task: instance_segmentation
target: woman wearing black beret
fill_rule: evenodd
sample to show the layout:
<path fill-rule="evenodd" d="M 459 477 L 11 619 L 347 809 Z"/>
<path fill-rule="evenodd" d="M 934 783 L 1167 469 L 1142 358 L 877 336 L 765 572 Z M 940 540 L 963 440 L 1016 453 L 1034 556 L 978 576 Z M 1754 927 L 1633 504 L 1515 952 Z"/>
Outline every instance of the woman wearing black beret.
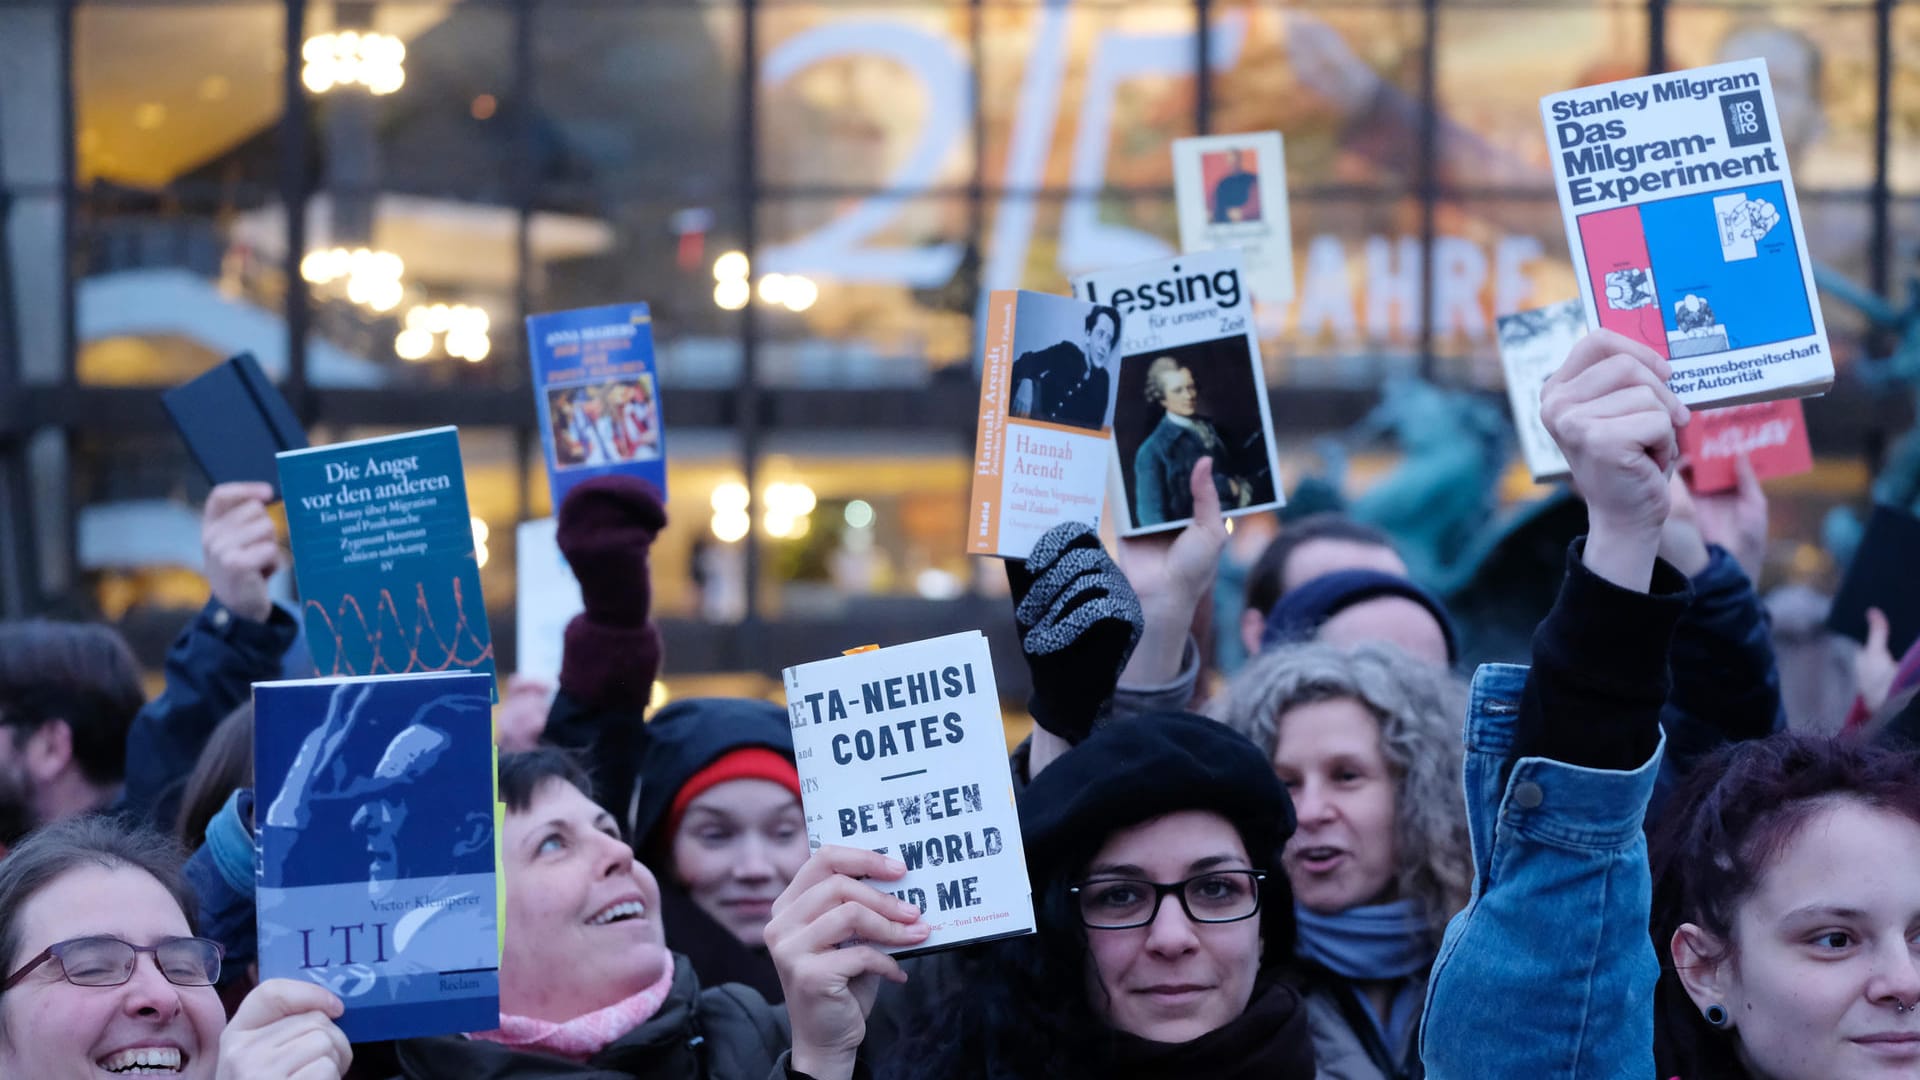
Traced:
<path fill-rule="evenodd" d="M 782 979 L 801 979 L 823 965 L 865 968 L 834 1006 L 815 996 L 793 1014 L 793 1073 L 823 1080 L 848 1080 L 861 1065 L 879 1077 L 1211 1077 L 1311 1078 L 1314 1064 L 1306 1011 L 1276 967 L 1293 954 L 1293 905 L 1286 878 L 1273 861 L 1294 828 L 1292 805 L 1264 755 L 1246 739 L 1212 720 L 1185 714 L 1152 714 L 1105 724 L 1034 778 L 1021 797 L 1021 821 L 1036 910 L 1037 933 L 966 950 L 924 995 L 919 1017 L 878 1058 L 860 1059 L 875 977 L 908 978 L 893 961 L 868 945 L 817 940 L 808 924 L 846 903 L 858 904 L 892 923 L 909 922 L 892 896 L 855 878 L 896 876 L 875 853 L 824 847 L 800 872 L 767 931 Z"/>

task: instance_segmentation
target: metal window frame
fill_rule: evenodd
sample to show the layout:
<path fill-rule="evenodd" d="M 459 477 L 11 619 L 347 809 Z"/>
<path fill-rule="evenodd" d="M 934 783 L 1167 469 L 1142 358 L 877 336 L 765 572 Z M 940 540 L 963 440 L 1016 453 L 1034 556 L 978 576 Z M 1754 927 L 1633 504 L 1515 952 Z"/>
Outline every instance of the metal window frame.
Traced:
<path fill-rule="evenodd" d="M 307 363 L 313 301 L 297 267 L 306 246 L 306 208 L 312 195 L 311 104 L 297 65 L 311 0 L 280 0 L 285 55 L 277 194 L 286 211 L 288 397 L 301 419 L 343 425 L 446 422 L 511 428 L 519 456 L 517 505 L 530 505 L 526 476 L 540 445 L 522 392 L 510 389 L 414 389 L 359 391 L 312 386 Z M 62 267 L 65 347 L 60 380 L 52 386 L 24 385 L 8 356 L 0 356 L 0 510 L 6 511 L 8 536 L 0 539 L 0 613 L 40 609 L 52 598 L 20 591 L 17 565 L 36 561 L 25 482 L 25 443 L 38 429 L 59 428 L 63 436 L 163 427 L 152 392 L 77 384 L 77 265 L 70 257 Z M 774 428 L 972 429 L 972 403 L 941 394 L 895 390 L 767 391 L 759 383 L 762 323 L 751 303 L 736 315 L 742 377 L 734 391 L 676 391 L 675 423 L 733 429 L 740 443 L 740 465 L 750 492 L 757 490 L 766 436 Z M 759 253 L 759 211 L 774 199 L 876 193 L 882 187 L 781 186 L 760 175 L 761 14 L 793 5 L 791 0 L 734 0 L 740 57 L 733 202 L 740 218 L 741 247 L 752 259 Z M 1421 204 L 1420 368 L 1430 376 L 1437 372 L 1431 263 L 1437 210 L 1443 198 L 1496 196 L 1495 188 L 1442 189 L 1436 159 L 1438 21 L 1450 10 L 1491 5 L 1552 10 L 1552 0 L 1481 4 L 1421 0 L 1379 8 L 1417 13 L 1422 21 L 1420 154 L 1412 187 Z M 1898 0 L 1876 0 L 1872 6 L 1878 37 L 1875 77 L 1874 176 L 1867 199 L 1875 228 L 1870 280 L 1882 292 L 1891 280 L 1892 19 Z M 48 0 L 58 13 L 63 144 L 62 215 L 69 251 L 75 243 L 81 193 L 76 178 L 74 16 L 82 0 Z M 1012 193 L 986 178 L 986 121 L 977 107 L 972 117 L 973 172 L 965 185 L 923 193 L 961 197 L 968 209 L 966 240 L 977 252 L 984 242 L 987 200 L 1007 193 L 1048 201 L 1077 193 L 1047 188 Z M 517 215 L 515 301 L 520 316 L 529 309 L 529 223 L 539 192 L 525 149 L 535 137 L 532 109 L 520 109 L 512 193 Z M 759 667 L 767 632 L 759 598 L 768 561 L 757 529 L 746 538 L 747 616 L 728 653 L 741 667 Z M 470 0 L 506 12 L 514 35 L 511 87 L 527 101 L 535 88 L 533 39 L 542 10 L 535 0 Z M 1195 130 L 1212 131 L 1217 101 L 1207 51 L 1219 0 L 1188 0 L 1195 17 Z M 1276 412 L 1346 416 L 1364 407 L 1364 392 L 1339 390 L 1276 394 Z M 927 6 L 970 12 L 966 43 L 974 102 L 981 100 L 984 14 L 1000 0 L 928 0 Z M 1670 0 L 1646 0 L 1649 71 L 1664 68 Z M 17 330 L 7 266 L 0 265 L 0 350 L 11 353 Z M 698 11 L 702 4 L 661 3 Z M 0 212 L 12 193 L 0 188 Z M 621 6 L 582 2 L 567 7 Z M 68 515 L 71 542 L 77 513 Z M 1139 194 L 1171 195 L 1159 187 Z"/>

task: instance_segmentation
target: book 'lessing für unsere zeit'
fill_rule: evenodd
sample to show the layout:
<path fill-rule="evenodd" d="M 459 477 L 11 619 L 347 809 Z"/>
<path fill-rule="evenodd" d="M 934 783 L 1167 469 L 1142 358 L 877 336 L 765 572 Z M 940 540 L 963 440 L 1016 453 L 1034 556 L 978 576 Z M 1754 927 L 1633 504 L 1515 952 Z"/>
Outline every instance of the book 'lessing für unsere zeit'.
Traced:
<path fill-rule="evenodd" d="M 254 690 L 259 876 L 256 893 L 260 976 L 316 982 L 338 995 L 347 1008 L 338 1025 L 354 1043 L 496 1028 L 500 947 L 496 852 L 495 759 L 488 675 L 449 673 L 257 683 Z"/>
<path fill-rule="evenodd" d="M 319 674 L 341 676 L 473 670 L 493 675 L 494 659 L 456 428 L 450 426 L 281 453 L 277 457 L 308 645 Z"/>
<path fill-rule="evenodd" d="M 1672 363 L 1671 389 L 1690 407 L 1716 406 L 1820 394 L 1833 383 L 1832 359 L 1765 61 L 1748 60 L 1576 89 L 1543 97 L 1541 109 L 1572 258 L 1590 328 L 1609 328 L 1647 345 Z"/>
<path fill-rule="evenodd" d="M 1192 473 L 1201 458 L 1212 459 L 1212 484 L 1228 517 L 1269 511 L 1284 504 L 1265 375 L 1253 322 L 1252 298 L 1244 283 L 1242 252 L 1225 249 L 1188 254 L 1076 278 L 1072 285 L 1079 300 L 1118 310 L 1123 325 L 1113 421 L 1117 502 L 1125 508 L 1117 529 L 1125 537 L 1180 528 L 1193 519 Z"/>
<path fill-rule="evenodd" d="M 1036 923 L 988 644 L 983 633 L 972 631 L 881 649 L 870 649 L 788 668 L 783 675 L 810 849 L 831 845 L 868 848 L 898 859 L 908 868 L 904 878 L 880 886 L 920 908 L 932 932 L 921 946 L 888 950 L 899 956 L 1032 932 Z"/>

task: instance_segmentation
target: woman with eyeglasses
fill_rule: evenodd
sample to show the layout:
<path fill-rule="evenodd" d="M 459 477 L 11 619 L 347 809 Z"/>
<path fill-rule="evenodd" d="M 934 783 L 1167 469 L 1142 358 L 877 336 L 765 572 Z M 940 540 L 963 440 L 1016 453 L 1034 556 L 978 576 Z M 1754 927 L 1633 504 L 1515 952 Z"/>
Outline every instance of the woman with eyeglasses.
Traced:
<path fill-rule="evenodd" d="M 1282 859 L 1296 901 L 1302 986 L 1311 1017 L 1321 1080 L 1400 1080 L 1422 1076 L 1417 1041 L 1426 983 L 1447 922 L 1466 902 L 1473 874 L 1460 776 L 1466 693 L 1444 671 L 1411 661 L 1391 645 L 1365 645 L 1349 650 L 1323 644 L 1301 644 L 1269 651 L 1240 669 L 1208 712 L 1270 753 L 1272 766 L 1292 796 L 1298 824 Z"/>
<path fill-rule="evenodd" d="M 161 1075 L 206 1080 L 339 1080 L 352 1060 L 350 1045 L 332 1021 L 342 1013 L 339 1000 L 319 986 L 274 979 L 254 989 L 229 1024 L 215 989 L 223 957 L 219 944 L 196 936 L 186 912 L 190 895 L 179 879 L 180 853 L 156 833 L 129 830 L 113 819 L 87 816 L 34 832 L 0 866 L 0 1077 L 66 1080 L 112 1075 Z"/>
<path fill-rule="evenodd" d="M 1110 723 L 1046 767 L 1021 795 L 1021 822 L 1036 911 L 1036 934 L 966 949 L 951 963 L 906 969 L 876 946 L 910 946 L 926 936 L 918 909 L 863 881 L 897 879 L 901 868 L 876 853 L 828 846 L 815 854 L 782 897 L 766 934 L 788 993 L 794 1039 L 792 1072 L 818 1080 L 845 1080 L 855 1074 L 879 982 L 927 979 L 900 1038 L 866 1050 L 866 1065 L 880 1077 L 1194 1077 L 1304 1080 L 1316 1074 L 1305 1008 L 1279 971 L 1293 954 L 1293 905 L 1286 879 L 1269 861 L 1293 830 L 1292 806 L 1263 753 L 1214 720 L 1183 714 L 1151 714 Z M 836 984 L 841 993 L 796 995 L 793 986 Z"/>

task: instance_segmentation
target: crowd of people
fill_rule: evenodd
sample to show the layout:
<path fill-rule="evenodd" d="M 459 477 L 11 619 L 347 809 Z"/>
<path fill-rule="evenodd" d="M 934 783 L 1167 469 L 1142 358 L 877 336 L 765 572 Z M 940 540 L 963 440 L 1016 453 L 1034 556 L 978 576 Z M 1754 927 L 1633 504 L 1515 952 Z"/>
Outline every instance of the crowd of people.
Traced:
<path fill-rule="evenodd" d="M 1585 337 L 1543 391 L 1543 421 L 1566 456 L 1589 521 L 1533 637 L 1531 663 L 1462 670 L 1458 632 L 1443 602 L 1410 578 L 1389 537 L 1336 516 L 1289 523 L 1252 569 L 1240 625 L 1250 661 L 1212 680 L 1194 639 L 1227 537 L 1209 458 L 1191 470 L 1192 525 L 1105 548 L 1087 525 L 1062 523 L 1008 573 L 1035 729 L 1010 755 L 1037 932 L 899 960 L 930 932 L 919 908 L 884 889 L 907 868 L 880 852 L 808 842 L 786 711 L 764 700 L 693 698 L 647 713 L 664 643 L 650 612 L 649 551 L 667 516 L 643 481 L 605 476 L 576 485 L 559 509 L 558 542 L 580 582 L 585 609 L 566 629 L 560 685 L 543 717 L 500 724 L 504 946 L 497 1028 L 393 1043 L 350 1045 L 337 1025 L 342 1003 L 320 985 L 258 977 L 249 686 L 300 669 L 298 627 L 265 584 L 284 561 L 261 485 L 217 486 L 202 519 L 211 601 L 178 636 L 150 702 L 128 649 L 107 627 L 37 621 L 0 625 L 0 1077 L 57 1079 L 123 1074 L 261 1080 L 544 1078 L 1238 1077 L 1385 1080 L 1526 1077 L 1784 1080 L 1920 1076 L 1920 764 L 1884 718 L 1908 707 L 1920 659 L 1863 651 L 1853 717 L 1799 716 L 1786 707 L 1767 611 L 1753 585 L 1754 519 L 1719 503 L 1756 495 L 1688 496 L 1676 436 L 1691 416 L 1667 388 L 1668 364 L 1646 347 L 1604 330 Z"/>

